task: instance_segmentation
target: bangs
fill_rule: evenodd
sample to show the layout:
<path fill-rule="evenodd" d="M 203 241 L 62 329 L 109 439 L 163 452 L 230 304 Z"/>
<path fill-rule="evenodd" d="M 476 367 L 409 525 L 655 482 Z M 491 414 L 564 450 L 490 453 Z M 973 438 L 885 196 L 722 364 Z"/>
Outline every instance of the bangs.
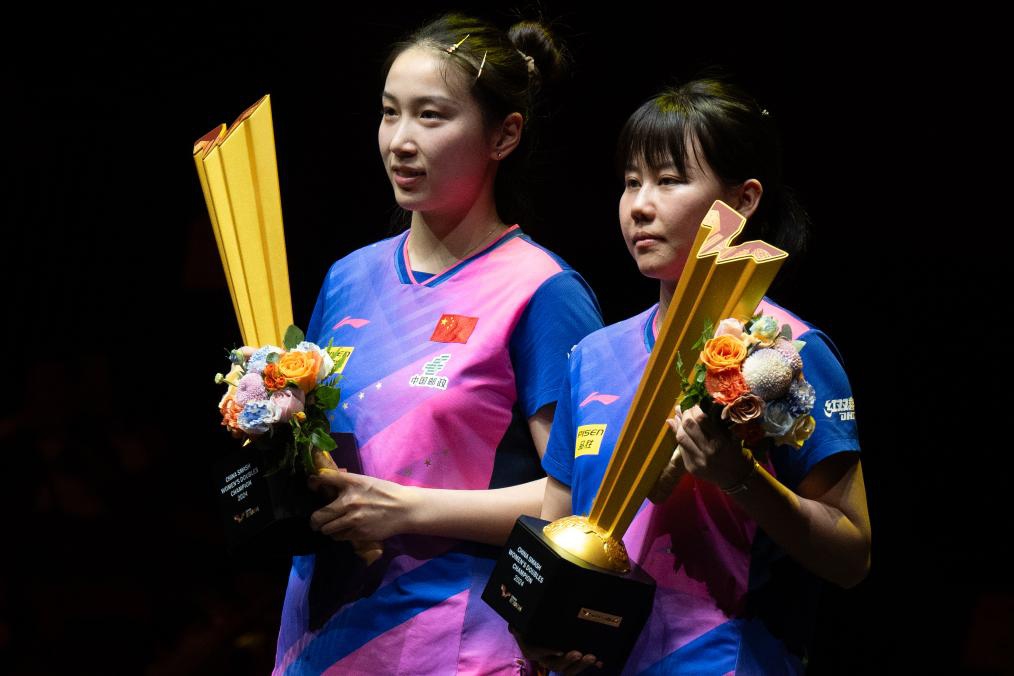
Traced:
<path fill-rule="evenodd" d="M 671 91 L 647 102 L 631 115 L 621 131 L 616 158 L 618 172 L 622 174 L 639 163 L 655 172 L 672 165 L 682 174 L 686 175 L 686 160 L 690 151 L 696 152 L 696 148 L 688 148 L 688 139 L 693 136 L 693 126 L 687 118 L 690 111 L 678 101 Z"/>

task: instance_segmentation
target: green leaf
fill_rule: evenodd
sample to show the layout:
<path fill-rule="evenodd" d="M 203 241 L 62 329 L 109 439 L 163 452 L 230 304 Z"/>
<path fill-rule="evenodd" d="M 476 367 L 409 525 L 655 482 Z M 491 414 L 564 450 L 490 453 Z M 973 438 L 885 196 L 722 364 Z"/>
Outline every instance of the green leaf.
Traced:
<path fill-rule="evenodd" d="M 713 335 L 714 331 L 712 323 L 708 320 L 706 321 L 704 330 L 692 347 L 693 350 L 698 351 L 702 350 L 707 342 Z"/>
<path fill-rule="evenodd" d="M 284 336 L 283 343 L 287 350 L 292 350 L 301 342 L 306 338 L 302 330 L 295 325 L 290 325 L 287 329 Z"/>
<path fill-rule="evenodd" d="M 779 337 L 785 338 L 787 340 L 792 341 L 792 333 L 790 325 L 786 323 L 782 325 Z"/>
<path fill-rule="evenodd" d="M 313 446 L 322 450 L 327 451 L 333 450 L 336 446 L 336 443 L 330 435 L 322 430 L 316 428 L 312 433 L 310 439 Z"/>
<path fill-rule="evenodd" d="M 280 357 L 278 353 L 273 352 L 269 352 L 266 357 L 266 363 L 272 364 L 277 363 Z"/>
<path fill-rule="evenodd" d="M 318 403 L 323 409 L 328 410 L 335 408 L 338 404 L 340 399 L 340 389 L 331 386 L 321 385 L 314 390 L 316 399 Z"/>
<path fill-rule="evenodd" d="M 792 342 L 797 352 L 801 352 L 803 348 L 806 345 L 806 341 L 796 340 Z"/>

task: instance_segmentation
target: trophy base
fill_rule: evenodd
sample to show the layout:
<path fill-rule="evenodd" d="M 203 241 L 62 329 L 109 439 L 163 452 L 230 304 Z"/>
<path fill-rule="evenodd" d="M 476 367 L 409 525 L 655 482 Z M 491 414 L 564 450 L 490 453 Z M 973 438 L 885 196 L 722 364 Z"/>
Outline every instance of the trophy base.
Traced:
<path fill-rule="evenodd" d="M 548 522 L 527 515 L 518 519 L 501 556 L 482 595 L 483 600 L 505 619 L 520 638 L 533 645 L 564 651 L 576 650 L 593 654 L 604 663 L 606 672 L 620 671 L 651 612 L 655 589 L 654 580 L 635 565 L 626 573 L 604 569 L 581 560 L 546 537 L 543 531 Z"/>
<path fill-rule="evenodd" d="M 231 453 L 218 464 L 220 511 L 228 550 L 230 554 L 243 556 L 261 554 L 301 555 L 315 553 L 330 542 L 328 538 L 312 530 L 309 524 L 309 515 L 328 501 L 308 488 L 306 475 L 300 468 L 294 473 L 284 468 L 268 475 L 272 464 L 263 450 L 251 445 Z M 354 439 L 350 433 L 332 434 L 338 446 L 331 455 L 339 466 L 361 471 Z"/>
<path fill-rule="evenodd" d="M 308 516 L 317 506 L 315 501 L 319 500 L 306 485 L 306 477 L 301 471 L 294 474 L 285 469 L 268 475 L 269 466 L 262 454 L 243 449 L 224 458 L 218 468 L 220 509 L 227 548 L 230 554 L 246 556 L 253 554 L 306 554 L 314 552 L 321 541 L 321 536 L 310 529 Z"/>

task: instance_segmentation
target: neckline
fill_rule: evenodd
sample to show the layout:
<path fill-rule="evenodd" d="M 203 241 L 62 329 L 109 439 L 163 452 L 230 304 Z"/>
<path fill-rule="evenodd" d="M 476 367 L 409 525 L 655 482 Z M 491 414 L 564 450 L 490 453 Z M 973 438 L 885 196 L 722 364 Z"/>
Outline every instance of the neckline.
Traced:
<path fill-rule="evenodd" d="M 451 278 L 460 270 L 477 259 L 482 257 L 514 238 L 523 235 L 518 224 L 514 224 L 508 228 L 499 236 L 477 252 L 424 280 L 418 280 L 412 270 L 407 247 L 410 231 L 406 231 L 395 251 L 395 262 L 399 280 L 404 284 L 433 287 Z"/>
<path fill-rule="evenodd" d="M 649 311 L 643 329 L 643 334 L 644 344 L 648 353 L 652 353 L 656 340 L 658 331 L 657 322 L 658 304 L 655 304 Z"/>

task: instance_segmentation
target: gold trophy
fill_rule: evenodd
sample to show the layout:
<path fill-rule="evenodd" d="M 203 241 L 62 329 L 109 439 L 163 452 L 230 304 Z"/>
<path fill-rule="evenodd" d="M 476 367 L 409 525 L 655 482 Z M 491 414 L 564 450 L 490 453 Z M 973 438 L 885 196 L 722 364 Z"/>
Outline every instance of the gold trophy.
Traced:
<path fill-rule="evenodd" d="M 193 154 L 243 341 L 247 346 L 282 345 L 285 332 L 293 322 L 270 98 L 267 94 L 241 114 L 231 126 L 220 125 L 194 143 Z M 250 546 L 299 553 L 317 551 L 326 540 L 309 529 L 308 516 L 323 500 L 307 489 L 303 474 L 292 475 L 283 469 L 271 475 L 268 469 L 275 464 L 260 450 L 248 446 L 225 459 L 219 466 L 221 511 L 228 544 L 233 551 Z M 330 452 L 337 467 L 362 472 L 353 434 L 331 434 L 338 446 Z M 352 544 L 361 558 L 371 562 L 382 552 L 379 543 L 356 542 Z"/>
<path fill-rule="evenodd" d="M 519 519 L 483 593 L 483 599 L 498 612 L 524 641 L 552 648 L 592 653 L 614 668 L 622 667 L 651 611 L 655 585 L 651 577 L 630 562 L 622 538 L 642 504 L 672 456 L 677 441 L 666 422 L 682 392 L 677 362 L 692 370 L 700 351 L 691 349 L 706 328 L 729 316 L 749 320 L 788 254 L 761 241 L 733 244 L 746 219 L 726 204 L 716 200 L 702 222 L 672 300 L 589 514 L 562 518 L 551 523 L 525 515 Z"/>
<path fill-rule="evenodd" d="M 253 346 L 280 345 L 287 327 L 293 323 L 270 100 L 267 94 L 238 117 L 231 127 L 222 124 L 195 142 L 193 154 L 228 285 L 244 344 Z"/>

